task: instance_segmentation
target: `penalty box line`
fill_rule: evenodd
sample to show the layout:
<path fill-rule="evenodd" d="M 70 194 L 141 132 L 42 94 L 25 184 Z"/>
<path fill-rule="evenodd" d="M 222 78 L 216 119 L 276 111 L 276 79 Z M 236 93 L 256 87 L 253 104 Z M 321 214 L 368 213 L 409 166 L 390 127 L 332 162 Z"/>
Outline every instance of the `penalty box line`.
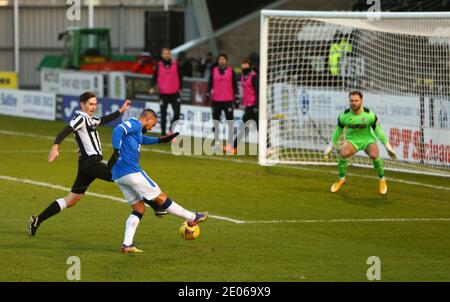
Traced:
<path fill-rule="evenodd" d="M 322 223 L 359 223 L 382 222 L 430 222 L 435 221 L 446 222 L 450 222 L 450 217 L 424 218 L 384 218 L 362 218 L 332 219 L 314 219 L 292 220 L 249 220 L 251 221 L 239 220 L 229 217 L 214 215 L 210 215 L 210 217 L 219 220 L 226 221 L 237 224 L 272 224 L 295 223 L 303 224 Z M 70 188 L 65 187 L 44 182 L 18 178 L 4 175 L 0 175 L 0 180 L 12 181 L 14 182 L 60 190 L 68 192 Z M 86 195 L 103 199 L 107 199 L 124 203 L 127 201 L 122 198 L 109 195 L 90 192 L 85 192 Z"/>
<path fill-rule="evenodd" d="M 450 191 L 450 187 L 438 186 L 419 182 L 400 179 L 392 177 L 388 177 L 387 179 L 392 182 L 396 182 L 416 186 L 420 186 L 432 189 L 442 190 L 446 191 Z M 199 159 L 204 159 L 220 161 L 224 161 L 242 164 L 247 164 L 258 165 L 258 163 L 254 161 L 244 160 L 240 159 L 206 156 L 198 156 L 194 155 L 188 157 Z M 20 136 L 45 139 L 54 140 L 54 137 L 42 135 L 35 135 L 37 134 L 19 132 L 0 129 L 0 134 L 7 135 L 16 136 Z M 306 171 L 336 175 L 339 174 L 335 171 L 329 171 L 306 167 L 280 165 L 276 167 Z M 150 152 L 164 154 L 173 155 L 172 152 L 164 150 L 158 149 L 149 149 L 141 148 L 141 151 L 146 152 Z M 377 177 L 368 175 L 353 173 L 347 173 L 348 176 L 353 176 L 370 179 L 378 179 Z M 105 146 L 112 147 L 112 144 L 101 144 Z M 70 141 L 75 142 L 75 139 L 66 139 Z M 10 153 L 23 153 L 21 152 L 14 152 L 14 151 Z"/>

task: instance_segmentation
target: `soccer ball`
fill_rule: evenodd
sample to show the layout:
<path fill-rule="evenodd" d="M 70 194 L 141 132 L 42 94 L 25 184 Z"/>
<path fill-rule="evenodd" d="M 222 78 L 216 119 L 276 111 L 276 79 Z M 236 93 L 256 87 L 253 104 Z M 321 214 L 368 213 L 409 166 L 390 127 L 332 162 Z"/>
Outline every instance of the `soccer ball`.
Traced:
<path fill-rule="evenodd" d="M 188 226 L 187 222 L 185 222 L 180 226 L 179 231 L 179 232 L 182 238 L 183 238 L 186 240 L 193 240 L 200 236 L 200 229 L 198 225 L 196 225 L 192 227 Z"/>

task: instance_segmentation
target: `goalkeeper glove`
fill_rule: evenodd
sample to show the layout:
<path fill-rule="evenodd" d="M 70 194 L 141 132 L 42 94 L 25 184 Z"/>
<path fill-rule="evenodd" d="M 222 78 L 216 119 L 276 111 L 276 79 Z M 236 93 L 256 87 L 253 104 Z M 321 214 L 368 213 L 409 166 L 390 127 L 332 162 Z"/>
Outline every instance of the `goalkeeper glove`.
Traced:
<path fill-rule="evenodd" d="M 385 144 L 385 147 L 388 153 L 392 160 L 393 159 L 397 159 L 397 157 L 396 153 L 393 149 L 389 142 Z"/>
<path fill-rule="evenodd" d="M 159 141 L 157 142 L 161 143 L 165 143 L 169 142 L 174 138 L 179 135 L 179 132 L 175 132 L 175 133 L 168 135 L 159 137 Z"/>
<path fill-rule="evenodd" d="M 108 168 L 110 168 L 110 170 L 117 161 L 119 159 L 120 151 L 119 149 L 114 149 L 114 151 L 107 163 Z"/>
<path fill-rule="evenodd" d="M 327 161 L 330 157 L 330 153 L 331 153 L 334 146 L 334 145 L 331 141 L 328 146 L 326 148 L 324 152 L 324 157 Z"/>

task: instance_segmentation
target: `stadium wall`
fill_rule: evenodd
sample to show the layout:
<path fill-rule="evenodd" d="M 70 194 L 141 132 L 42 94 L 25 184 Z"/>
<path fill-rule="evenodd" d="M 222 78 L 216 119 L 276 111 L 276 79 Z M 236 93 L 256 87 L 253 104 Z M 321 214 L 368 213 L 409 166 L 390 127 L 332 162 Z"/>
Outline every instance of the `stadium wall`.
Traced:
<path fill-rule="evenodd" d="M 69 21 L 66 17 L 67 6 L 61 5 L 47 5 L 41 6 L 31 5 L 32 1 L 23 3 L 19 8 L 20 64 L 19 84 L 21 88 L 38 88 L 40 80 L 40 76 L 36 68 L 45 55 L 61 55 L 63 50 L 63 42 L 57 39 L 59 33 L 64 31 L 68 26 L 80 26 L 87 27 L 87 8 L 83 7 L 81 14 L 81 21 Z M 95 6 L 95 27 L 107 27 L 111 29 L 111 41 L 114 54 L 118 54 L 121 45 L 125 54 L 139 54 L 144 48 L 144 23 L 145 11 L 161 10 L 160 6 L 139 5 L 127 6 L 121 6 L 117 5 Z M 0 27 L 7 30 L 3 30 L 0 36 L 0 71 L 14 71 L 14 29 L 13 6 L 0 6 Z M 120 31 L 119 17 L 123 8 L 124 22 L 124 30 Z"/>
<path fill-rule="evenodd" d="M 218 46 L 220 52 L 224 52 L 228 54 L 230 64 L 234 67 L 239 66 L 241 58 L 248 56 L 252 51 L 259 52 L 260 34 L 260 20 L 258 16 L 239 27 L 224 34 L 216 39 Z M 314 11 L 335 10 L 340 10 L 351 11 L 355 1 L 338 0 L 330 1 L 300 0 L 293 0 L 276 8 L 282 10 L 310 10 Z M 199 57 L 204 57 L 209 50 L 208 47 L 208 43 L 204 43 L 187 51 L 188 56 Z"/>

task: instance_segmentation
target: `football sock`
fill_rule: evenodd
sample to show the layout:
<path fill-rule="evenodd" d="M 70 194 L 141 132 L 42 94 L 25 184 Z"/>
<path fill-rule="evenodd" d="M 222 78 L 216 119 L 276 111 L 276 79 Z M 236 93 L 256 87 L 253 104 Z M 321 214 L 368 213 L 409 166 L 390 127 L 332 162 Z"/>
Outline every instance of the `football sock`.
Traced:
<path fill-rule="evenodd" d="M 187 210 L 182 207 L 173 201 L 169 198 L 167 198 L 163 205 L 162 204 L 161 208 L 167 210 L 168 213 L 177 216 L 181 217 L 189 221 L 194 221 L 196 216 L 194 213 Z"/>
<path fill-rule="evenodd" d="M 348 164 L 348 160 L 343 158 L 340 155 L 338 158 L 338 168 L 339 176 L 341 179 L 345 177 L 346 173 L 346 171 Z"/>
<path fill-rule="evenodd" d="M 144 199 L 144 202 L 148 205 L 156 212 L 162 210 L 161 206 L 155 202 L 156 201 Z"/>
<path fill-rule="evenodd" d="M 379 156 L 378 158 L 372 161 L 374 167 L 377 172 L 378 176 L 380 179 L 384 178 L 384 172 L 383 161 Z"/>
<path fill-rule="evenodd" d="M 129 246 L 133 244 L 133 239 L 139 223 L 141 219 L 144 215 L 136 211 L 133 211 L 128 218 L 126 222 L 126 225 L 124 239 L 123 244 Z"/>
<path fill-rule="evenodd" d="M 67 203 L 65 202 L 64 198 L 61 198 L 51 203 L 38 217 L 38 224 L 40 224 L 44 221 L 53 216 L 57 214 L 61 211 L 65 209 L 67 207 Z"/>

